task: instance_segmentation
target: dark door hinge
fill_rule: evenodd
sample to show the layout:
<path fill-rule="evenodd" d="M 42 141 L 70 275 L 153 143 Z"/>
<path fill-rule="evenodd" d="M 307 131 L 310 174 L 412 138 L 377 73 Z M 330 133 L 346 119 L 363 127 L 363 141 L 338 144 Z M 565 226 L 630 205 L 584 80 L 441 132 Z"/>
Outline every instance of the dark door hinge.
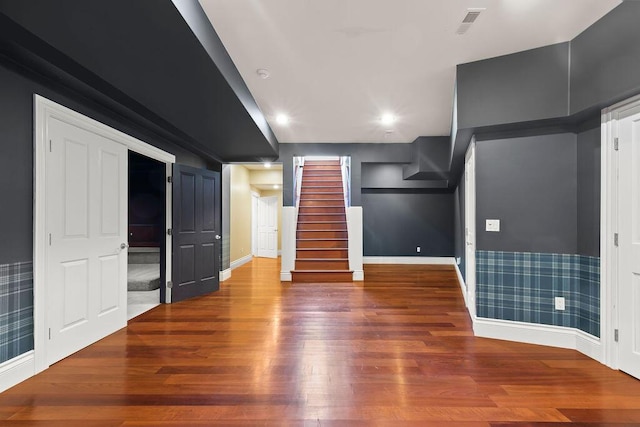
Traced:
<path fill-rule="evenodd" d="M 167 182 L 170 183 L 172 183 L 173 182 L 172 177 L 173 176 L 168 176 L 167 178 Z"/>
<path fill-rule="evenodd" d="M 170 228 L 168 229 L 167 230 L 167 235 L 171 236 L 172 234 L 172 229 Z"/>
<path fill-rule="evenodd" d="M 615 233 L 614 236 L 614 244 L 617 248 L 619 244 L 619 238 L 618 233 Z"/>
<path fill-rule="evenodd" d="M 614 140 L 614 150 L 617 151 L 619 150 L 619 141 L 618 137 L 615 137 Z"/>
<path fill-rule="evenodd" d="M 619 338 L 619 331 L 620 330 L 616 329 L 614 331 L 614 341 L 617 342 L 618 342 Z"/>

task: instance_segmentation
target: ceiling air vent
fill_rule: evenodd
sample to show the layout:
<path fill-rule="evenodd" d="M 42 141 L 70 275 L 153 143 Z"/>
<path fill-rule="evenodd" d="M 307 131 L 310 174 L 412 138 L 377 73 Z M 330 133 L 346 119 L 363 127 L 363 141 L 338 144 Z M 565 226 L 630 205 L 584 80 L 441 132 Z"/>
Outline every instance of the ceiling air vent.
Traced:
<path fill-rule="evenodd" d="M 467 8 L 467 13 L 463 19 L 461 24 L 455 33 L 459 35 L 465 34 L 470 27 L 476 20 L 484 9 L 485 8 Z"/>

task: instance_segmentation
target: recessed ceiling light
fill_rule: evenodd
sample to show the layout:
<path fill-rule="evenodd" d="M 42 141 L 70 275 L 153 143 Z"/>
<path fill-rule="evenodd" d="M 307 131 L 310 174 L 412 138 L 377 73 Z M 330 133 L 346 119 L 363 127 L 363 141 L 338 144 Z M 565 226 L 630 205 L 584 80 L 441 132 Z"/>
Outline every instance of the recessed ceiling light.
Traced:
<path fill-rule="evenodd" d="M 382 115 L 380 120 L 382 124 L 386 125 L 390 125 L 394 123 L 396 119 L 394 115 L 390 113 L 386 113 Z"/>
<path fill-rule="evenodd" d="M 282 126 L 286 126 L 289 122 L 289 118 L 287 115 L 283 114 L 278 114 L 276 117 L 276 123 Z"/>
<path fill-rule="evenodd" d="M 271 163 L 269 162 L 265 162 L 264 165 L 265 168 L 271 168 Z"/>
<path fill-rule="evenodd" d="M 257 69 L 256 72 L 259 77 L 263 79 L 268 79 L 270 76 L 270 72 L 266 69 Z"/>

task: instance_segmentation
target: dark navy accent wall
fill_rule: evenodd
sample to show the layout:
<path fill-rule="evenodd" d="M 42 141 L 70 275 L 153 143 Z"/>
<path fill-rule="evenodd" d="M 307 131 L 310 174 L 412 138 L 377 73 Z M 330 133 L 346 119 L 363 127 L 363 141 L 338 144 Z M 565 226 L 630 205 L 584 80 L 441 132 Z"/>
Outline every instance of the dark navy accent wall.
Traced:
<path fill-rule="evenodd" d="M 570 110 L 573 114 L 594 108 L 598 110 L 634 95 L 640 92 L 640 26 L 637 21 L 640 14 L 640 1 L 625 1 L 571 41 L 571 73 Z"/>
<path fill-rule="evenodd" d="M 75 98 L 73 93 L 64 93 L 49 86 L 44 82 L 37 82 L 0 64 L 0 151 L 0 193 L 12 208 L 0 210 L 0 233 L 5 241 L 12 244 L 0 245 L 0 263 L 32 261 L 33 197 L 33 123 L 34 93 L 39 94 L 58 103 L 176 155 L 178 162 L 198 167 L 206 167 L 207 163 L 200 157 L 159 138 L 145 130 L 134 127 L 121 117 L 115 116 L 97 106 Z M 213 169 L 217 165 L 209 164 Z"/>
<path fill-rule="evenodd" d="M 577 137 L 577 172 L 578 176 L 577 185 L 577 254 L 600 257 L 600 233 L 601 173 L 601 133 L 600 128 L 596 127 L 579 133 Z"/>
<path fill-rule="evenodd" d="M 30 65 L 44 75 L 66 74 L 67 83 L 86 93 L 97 92 L 103 97 L 145 117 L 194 150 L 198 149 L 211 159 L 256 161 L 256 157 L 276 158 L 278 143 L 245 86 L 239 82 L 240 78 L 224 48 L 211 48 L 219 39 L 210 24 L 204 28 L 208 21 L 196 0 L 176 0 L 189 19 L 188 24 L 171 0 L 143 1 L 111 0 L 107 2 L 75 0 L 60 2 L 33 0 L 27 2 L 0 0 L 0 50 L 19 60 L 30 60 Z"/>
<path fill-rule="evenodd" d="M 561 117 L 568 114 L 568 89 L 569 43 L 561 43 L 499 57 L 458 65 L 457 70 L 457 126 L 462 129 L 481 126 L 505 124 Z"/>
<path fill-rule="evenodd" d="M 477 250 L 558 253 L 576 254 L 577 179 L 576 134 L 559 134 L 554 135 L 486 141 L 478 141 L 476 147 L 476 184 Z M 501 219 L 501 232 L 485 232 L 485 219 Z"/>
<path fill-rule="evenodd" d="M 438 194 L 407 193 L 362 193 L 364 256 L 454 256 L 454 214 L 453 193 Z M 416 252 L 416 246 L 421 246 L 421 253 Z"/>

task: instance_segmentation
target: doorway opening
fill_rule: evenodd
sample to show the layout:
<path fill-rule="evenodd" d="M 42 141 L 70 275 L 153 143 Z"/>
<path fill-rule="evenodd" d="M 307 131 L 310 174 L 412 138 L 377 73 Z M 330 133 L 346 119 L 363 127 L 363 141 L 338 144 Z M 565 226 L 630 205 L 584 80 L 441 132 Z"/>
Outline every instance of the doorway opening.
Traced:
<path fill-rule="evenodd" d="M 140 154 L 129 151 L 128 190 L 128 237 L 129 247 L 127 265 L 127 315 L 128 321 L 160 304 L 161 299 L 160 292 L 166 283 L 166 249 L 164 231 L 166 221 L 165 202 L 166 198 L 165 171 L 165 164 Z"/>

